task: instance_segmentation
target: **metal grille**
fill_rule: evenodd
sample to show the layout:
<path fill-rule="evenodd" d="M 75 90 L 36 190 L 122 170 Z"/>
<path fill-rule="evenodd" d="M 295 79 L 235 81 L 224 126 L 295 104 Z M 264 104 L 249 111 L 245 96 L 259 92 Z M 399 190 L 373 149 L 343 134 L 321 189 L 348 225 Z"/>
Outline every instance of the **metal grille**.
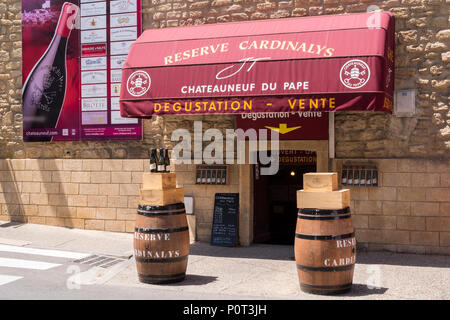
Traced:
<path fill-rule="evenodd" d="M 125 259 L 121 258 L 107 256 L 93 255 L 92 255 L 81 259 L 75 260 L 74 259 L 74 263 L 87 264 L 85 265 L 94 266 L 98 266 L 103 268 L 107 268 L 112 266 L 118 263 L 125 261 Z"/>

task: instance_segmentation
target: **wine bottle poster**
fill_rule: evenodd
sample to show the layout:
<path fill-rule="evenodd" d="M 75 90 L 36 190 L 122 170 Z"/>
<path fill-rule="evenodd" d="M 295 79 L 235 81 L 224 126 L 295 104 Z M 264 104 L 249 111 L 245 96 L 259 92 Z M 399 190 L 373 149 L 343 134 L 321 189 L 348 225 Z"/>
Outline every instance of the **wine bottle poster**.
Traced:
<path fill-rule="evenodd" d="M 140 119 L 121 118 L 117 111 L 118 99 L 120 88 L 122 62 L 128 53 L 129 43 L 135 40 L 141 32 L 140 0 L 116 0 L 110 1 L 88 0 L 22 0 L 22 46 L 24 54 L 22 59 L 23 103 L 23 140 L 27 142 L 42 141 L 115 140 L 142 140 L 142 123 Z"/>

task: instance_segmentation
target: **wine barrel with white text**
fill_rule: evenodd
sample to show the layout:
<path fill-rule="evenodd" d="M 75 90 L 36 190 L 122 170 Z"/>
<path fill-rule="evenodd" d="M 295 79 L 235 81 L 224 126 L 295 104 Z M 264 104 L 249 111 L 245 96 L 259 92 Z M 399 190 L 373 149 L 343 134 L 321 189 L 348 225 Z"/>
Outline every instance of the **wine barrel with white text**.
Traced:
<path fill-rule="evenodd" d="M 179 203 L 162 206 L 139 205 L 137 211 L 134 238 L 134 252 L 139 280 L 145 283 L 159 284 L 176 282 L 184 280 L 187 266 L 189 251 L 189 232 L 184 203 Z"/>
<path fill-rule="evenodd" d="M 351 290 L 356 256 L 356 243 L 353 225 L 351 218 L 350 207 L 340 209 L 331 209 L 299 208 L 295 237 L 294 250 L 301 290 L 305 292 L 317 294 L 334 294 L 346 292 Z"/>

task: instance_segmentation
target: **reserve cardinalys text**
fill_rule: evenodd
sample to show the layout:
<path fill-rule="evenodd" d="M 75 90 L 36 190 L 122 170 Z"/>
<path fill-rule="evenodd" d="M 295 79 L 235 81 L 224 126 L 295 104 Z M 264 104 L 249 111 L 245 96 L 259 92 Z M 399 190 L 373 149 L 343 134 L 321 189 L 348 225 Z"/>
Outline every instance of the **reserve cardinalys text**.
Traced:
<path fill-rule="evenodd" d="M 255 41 L 244 40 L 238 44 L 238 49 L 242 51 L 249 50 L 275 50 L 299 52 L 313 54 L 320 56 L 328 57 L 333 56 L 335 49 L 333 48 L 327 48 L 327 46 L 322 46 L 318 44 L 294 41 L 266 40 L 253 40 Z M 193 58 L 212 54 L 229 52 L 230 46 L 228 42 L 218 44 L 200 47 L 187 50 L 164 57 L 164 64 L 167 65 L 179 62 Z"/>

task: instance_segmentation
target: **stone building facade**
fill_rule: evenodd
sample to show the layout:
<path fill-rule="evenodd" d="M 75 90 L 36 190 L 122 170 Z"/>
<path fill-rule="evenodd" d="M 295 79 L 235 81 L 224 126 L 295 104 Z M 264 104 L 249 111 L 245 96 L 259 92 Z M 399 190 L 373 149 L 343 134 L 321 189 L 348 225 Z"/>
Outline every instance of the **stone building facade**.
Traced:
<path fill-rule="evenodd" d="M 369 249 L 384 249 L 402 252 L 435 253 L 450 254 L 450 111 L 449 107 L 450 75 L 450 33 L 449 20 L 450 4 L 445 0 L 292 0 L 288 1 L 234 0 L 195 1 L 191 0 L 142 0 L 143 28 L 164 28 L 238 21 L 364 12 L 375 7 L 394 13 L 396 21 L 395 89 L 416 89 L 416 111 L 413 117 L 398 117 L 394 115 L 363 112 L 339 112 L 334 116 L 335 140 L 334 144 L 335 158 L 329 158 L 328 143 L 315 145 L 301 144 L 299 148 L 308 147 L 322 154 L 326 161 L 317 168 L 322 171 L 338 171 L 348 161 L 372 161 L 379 166 L 379 188 L 351 187 L 353 217 L 358 244 Z M 213 127 L 221 129 L 235 128 L 235 117 L 230 115 L 181 117 L 175 116 L 161 116 L 144 120 L 144 141 L 78 142 L 54 143 L 22 143 L 21 68 L 21 2 L 16 0 L 6 0 L 0 6 L 0 219 L 90 229 L 126 232 L 132 232 L 142 173 L 146 170 L 150 147 L 173 147 L 171 132 L 180 127 L 193 131 L 193 120 L 203 120 L 203 130 Z M 211 229 L 214 192 L 239 192 L 242 198 L 239 235 L 242 246 L 252 243 L 252 206 L 251 165 L 230 166 L 230 183 L 226 186 L 200 186 L 195 184 L 193 173 L 194 166 L 180 165 L 175 168 L 180 186 L 184 186 L 186 195 L 195 195 L 194 219 L 191 224 L 198 240 L 209 241 Z"/>

